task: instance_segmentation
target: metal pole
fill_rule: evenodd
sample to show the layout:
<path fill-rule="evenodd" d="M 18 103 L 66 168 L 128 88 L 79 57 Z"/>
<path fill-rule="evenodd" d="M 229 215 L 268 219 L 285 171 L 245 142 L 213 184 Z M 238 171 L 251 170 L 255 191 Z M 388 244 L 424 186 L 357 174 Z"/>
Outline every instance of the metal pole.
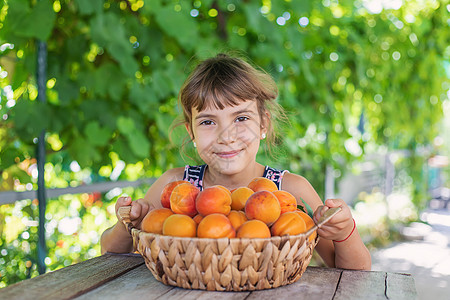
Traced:
<path fill-rule="evenodd" d="M 327 163 L 326 167 L 325 180 L 325 199 L 323 200 L 335 198 L 335 183 L 334 172 L 334 168 L 331 163 Z"/>
<path fill-rule="evenodd" d="M 45 234 L 45 223 L 46 201 L 46 196 L 44 172 L 45 159 L 45 128 L 39 136 L 36 152 L 38 172 L 38 184 L 37 197 L 39 204 L 39 216 L 38 239 L 38 269 L 40 275 L 46 272 L 45 260 L 47 253 Z M 38 101 L 46 102 L 46 79 L 47 57 L 47 46 L 46 42 L 38 41 L 37 66 L 37 75 L 38 97 Z"/>

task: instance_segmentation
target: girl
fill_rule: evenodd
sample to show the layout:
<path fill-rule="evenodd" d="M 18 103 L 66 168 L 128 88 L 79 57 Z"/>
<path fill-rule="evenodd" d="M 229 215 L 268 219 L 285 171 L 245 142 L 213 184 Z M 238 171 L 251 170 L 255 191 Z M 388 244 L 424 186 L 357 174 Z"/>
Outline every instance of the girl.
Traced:
<path fill-rule="evenodd" d="M 275 103 L 278 93 L 277 88 L 271 77 L 264 72 L 256 69 L 241 59 L 221 54 L 214 57 L 200 63 L 187 79 L 180 92 L 180 99 L 184 117 L 184 124 L 196 150 L 205 164 L 201 166 L 190 166 L 168 170 L 150 187 L 144 198 L 133 201 L 128 197 L 120 197 L 116 204 L 116 212 L 119 207 L 129 205 L 133 206 L 130 215 L 138 229 L 142 219 L 150 209 L 161 208 L 160 195 L 165 185 L 170 182 L 183 179 L 195 184 L 200 189 L 214 185 L 221 185 L 231 189 L 247 185 L 255 177 L 266 177 L 275 182 L 279 188 L 288 191 L 296 197 L 298 204 L 303 205 L 301 198 L 315 211 L 313 219 L 317 220 L 328 208 L 342 206 L 342 210 L 317 231 L 321 238 L 315 249 L 329 267 L 352 269 L 371 270 L 371 258 L 357 231 L 350 209 L 342 199 L 327 199 L 324 205 L 316 192 L 307 180 L 302 176 L 264 166 L 255 160 L 260 144 L 260 140 L 267 138 L 269 144 L 275 139 L 274 124 L 277 115 L 283 116 L 281 108 Z M 132 252 L 132 240 L 123 223 L 119 222 L 104 232 L 101 238 L 102 252 Z"/>

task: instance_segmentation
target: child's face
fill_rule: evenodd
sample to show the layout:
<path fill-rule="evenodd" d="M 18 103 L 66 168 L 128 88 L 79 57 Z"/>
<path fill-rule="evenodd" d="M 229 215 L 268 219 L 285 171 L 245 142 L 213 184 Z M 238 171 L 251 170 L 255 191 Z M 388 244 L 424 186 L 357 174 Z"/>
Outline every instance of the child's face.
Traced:
<path fill-rule="evenodd" d="M 207 108 L 200 112 L 193 108 L 192 113 L 192 129 L 191 136 L 194 140 L 197 146 L 197 150 L 200 156 L 209 167 L 223 174 L 232 175 L 242 171 L 255 162 L 260 143 L 261 135 L 266 132 L 262 125 L 260 115 L 259 117 L 256 101 L 245 101 L 236 106 L 227 106 L 222 110 L 212 107 Z"/>

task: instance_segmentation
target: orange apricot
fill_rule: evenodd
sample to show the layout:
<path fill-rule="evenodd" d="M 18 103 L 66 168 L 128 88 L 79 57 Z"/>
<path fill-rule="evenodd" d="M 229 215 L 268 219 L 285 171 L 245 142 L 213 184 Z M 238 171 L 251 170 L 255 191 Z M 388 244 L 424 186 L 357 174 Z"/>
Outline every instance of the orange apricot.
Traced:
<path fill-rule="evenodd" d="M 162 234 L 162 230 L 164 221 L 170 216 L 174 214 L 173 213 L 170 209 L 166 208 L 159 208 L 161 209 L 156 209 L 152 210 L 144 217 L 142 221 L 141 226 L 142 231 L 152 233 L 158 234 Z"/>
<path fill-rule="evenodd" d="M 245 206 L 245 214 L 249 220 L 257 219 L 262 221 L 269 226 L 278 219 L 281 213 L 281 208 L 278 200 L 276 196 L 272 192 L 266 191 L 259 191 L 251 195 L 248 199 Z"/>
<path fill-rule="evenodd" d="M 224 214 L 217 213 L 213 213 L 205 216 L 198 225 L 197 234 L 198 238 L 235 238 L 236 234 L 235 230 L 230 221 Z"/>
<path fill-rule="evenodd" d="M 269 179 L 262 177 L 255 177 L 247 186 L 255 192 L 261 191 L 263 190 L 272 192 L 278 190 L 278 189 L 275 183 Z"/>
<path fill-rule="evenodd" d="M 231 223 L 235 230 L 239 230 L 238 229 L 242 224 L 248 220 L 244 212 L 243 211 L 231 210 L 227 217 L 228 217 Z"/>
<path fill-rule="evenodd" d="M 286 212 L 280 216 L 278 220 L 272 225 L 271 230 L 272 236 L 295 235 L 300 234 L 306 232 L 306 224 L 302 217 L 295 212 Z"/>
<path fill-rule="evenodd" d="M 230 194 L 231 194 L 231 191 L 227 188 L 221 185 L 215 185 L 212 187 L 217 187 L 222 188 L 222 189 Z"/>
<path fill-rule="evenodd" d="M 189 182 L 187 182 L 176 185 L 173 190 L 170 197 L 170 207 L 173 212 L 177 214 L 185 214 L 191 217 L 195 216 L 197 213 L 195 202 L 196 198 L 199 193 L 199 189 Z"/>
<path fill-rule="evenodd" d="M 255 219 L 256 220 L 251 220 L 247 221 L 240 226 L 237 232 L 237 233 L 236 237 L 241 238 L 270 238 L 271 234 L 269 229 L 267 225 L 263 222 Z"/>
<path fill-rule="evenodd" d="M 193 217 L 193 219 L 198 225 L 200 222 L 203 218 L 204 217 L 200 214 L 197 214 L 197 215 Z"/>
<path fill-rule="evenodd" d="M 236 189 L 231 193 L 232 204 L 231 202 L 231 209 L 234 210 L 243 210 L 245 206 L 245 204 L 247 200 L 254 192 L 253 190 L 247 187 L 240 187 Z"/>
<path fill-rule="evenodd" d="M 297 208 L 297 202 L 295 197 L 290 193 L 286 191 L 282 190 L 277 190 L 279 191 L 274 191 L 273 193 L 277 198 L 280 204 L 281 208 L 281 214 L 286 213 L 284 212 L 295 211 Z"/>
<path fill-rule="evenodd" d="M 199 193 L 195 202 L 197 212 L 205 216 L 214 213 L 220 213 L 228 215 L 231 210 L 231 197 L 230 192 L 223 187 L 216 186 L 212 186 L 205 189 Z"/>
<path fill-rule="evenodd" d="M 302 211 L 298 210 L 294 211 L 304 220 L 306 227 L 306 231 L 307 231 L 312 228 L 315 224 L 312 218 L 306 213 Z M 309 237 L 309 241 L 311 242 L 315 239 L 317 235 L 317 231 L 314 231 Z"/>
<path fill-rule="evenodd" d="M 182 183 L 186 183 L 187 181 L 182 180 L 178 180 L 178 181 L 169 182 L 168 185 L 167 183 L 161 193 L 161 203 L 164 208 L 170 208 L 170 197 L 173 190 L 176 186 Z"/>
<path fill-rule="evenodd" d="M 183 214 L 173 214 L 166 219 L 163 224 L 163 235 L 182 237 L 196 237 L 197 226 L 196 222 L 192 218 L 187 215 Z"/>

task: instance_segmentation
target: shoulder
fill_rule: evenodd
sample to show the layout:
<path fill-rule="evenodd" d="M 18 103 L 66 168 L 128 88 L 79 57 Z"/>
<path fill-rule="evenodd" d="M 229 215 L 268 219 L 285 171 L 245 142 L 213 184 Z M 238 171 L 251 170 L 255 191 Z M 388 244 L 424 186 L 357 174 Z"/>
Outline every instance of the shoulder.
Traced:
<path fill-rule="evenodd" d="M 299 201 L 303 200 L 314 210 L 319 206 L 323 204 L 322 201 L 314 188 L 306 178 L 300 175 L 292 173 L 286 172 L 283 177 L 282 189 L 287 191 L 295 196 L 298 202 Z"/>
<path fill-rule="evenodd" d="M 304 177 L 300 175 L 288 172 L 285 172 L 283 178 L 283 190 L 294 189 L 292 190 L 303 188 L 307 188 L 312 187 L 308 180 Z"/>
<path fill-rule="evenodd" d="M 185 167 L 180 167 L 176 168 L 170 169 L 166 171 L 159 177 L 157 181 L 161 182 L 162 184 L 166 184 L 170 182 L 179 180 L 183 180 L 184 170 L 185 172 Z"/>
<path fill-rule="evenodd" d="M 157 208 L 161 206 L 160 201 L 160 196 L 162 191 L 167 184 L 173 181 L 183 180 L 184 167 L 179 167 L 181 168 L 176 168 L 170 169 L 163 173 L 151 186 L 148 190 L 144 198 L 145 201 L 149 203 L 154 207 Z"/>

